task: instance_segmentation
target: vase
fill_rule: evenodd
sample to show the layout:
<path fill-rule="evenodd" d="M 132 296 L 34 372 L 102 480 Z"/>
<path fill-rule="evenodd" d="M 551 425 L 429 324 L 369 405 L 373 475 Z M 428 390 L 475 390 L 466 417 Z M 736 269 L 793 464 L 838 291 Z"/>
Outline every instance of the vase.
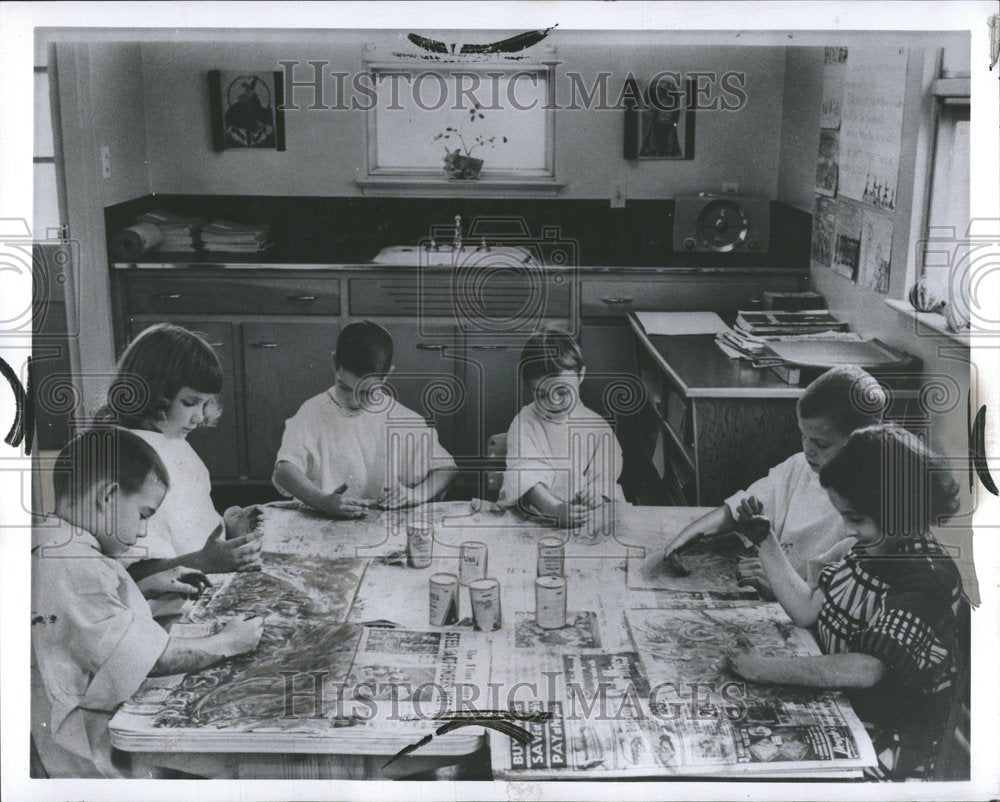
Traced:
<path fill-rule="evenodd" d="M 456 152 L 452 152 L 447 155 L 444 160 L 444 169 L 449 179 L 469 180 L 473 180 L 478 178 L 484 162 L 482 159 L 472 157 L 463 155 Z"/>

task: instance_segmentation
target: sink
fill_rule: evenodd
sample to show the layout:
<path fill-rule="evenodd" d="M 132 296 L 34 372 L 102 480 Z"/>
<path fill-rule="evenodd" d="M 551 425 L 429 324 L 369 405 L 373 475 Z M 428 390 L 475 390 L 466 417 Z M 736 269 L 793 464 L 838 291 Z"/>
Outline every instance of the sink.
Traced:
<path fill-rule="evenodd" d="M 533 263 L 535 258 L 529 249 L 513 246 L 491 246 L 486 248 L 469 244 L 456 248 L 449 244 L 439 245 L 436 251 L 425 244 L 421 245 L 401 245 L 384 247 L 374 258 L 373 262 L 378 265 L 398 267 L 441 266 L 467 266 L 513 267 Z"/>

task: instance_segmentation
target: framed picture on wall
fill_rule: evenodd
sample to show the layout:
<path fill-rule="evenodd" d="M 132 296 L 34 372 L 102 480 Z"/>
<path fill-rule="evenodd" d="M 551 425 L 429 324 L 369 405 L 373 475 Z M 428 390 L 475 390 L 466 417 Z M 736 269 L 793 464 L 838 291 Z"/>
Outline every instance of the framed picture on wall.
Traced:
<path fill-rule="evenodd" d="M 626 81 L 625 97 L 634 99 L 626 101 L 624 158 L 632 160 L 689 160 L 695 157 L 695 89 L 693 79 L 680 82 L 680 76 L 665 73 L 643 83 L 631 78 Z"/>
<path fill-rule="evenodd" d="M 208 73 L 213 144 L 214 150 L 270 149 L 285 151 L 285 138 L 283 110 L 283 81 L 281 72 L 225 71 L 212 70 Z"/>

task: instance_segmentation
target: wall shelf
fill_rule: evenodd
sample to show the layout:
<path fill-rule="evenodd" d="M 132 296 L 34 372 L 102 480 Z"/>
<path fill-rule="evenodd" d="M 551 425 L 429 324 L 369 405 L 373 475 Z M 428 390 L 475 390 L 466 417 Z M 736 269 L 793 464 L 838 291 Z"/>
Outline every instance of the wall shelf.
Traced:
<path fill-rule="evenodd" d="M 936 312 L 920 312 L 914 309 L 908 302 L 894 299 L 883 299 L 886 305 L 921 325 L 931 329 L 939 334 L 963 345 L 969 345 L 969 332 L 956 332 L 950 329 L 944 315 Z"/>
<path fill-rule="evenodd" d="M 477 197 L 481 196 L 496 197 L 557 197 L 564 183 L 550 179 L 499 179 L 455 180 L 434 177 L 386 176 L 374 176 L 355 181 L 365 196 L 454 197 Z"/>

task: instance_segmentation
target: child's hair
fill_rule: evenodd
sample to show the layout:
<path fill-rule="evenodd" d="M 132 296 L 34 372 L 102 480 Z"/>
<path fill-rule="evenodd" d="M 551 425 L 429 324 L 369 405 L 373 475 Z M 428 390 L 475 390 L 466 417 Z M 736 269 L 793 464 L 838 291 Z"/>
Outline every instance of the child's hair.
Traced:
<path fill-rule="evenodd" d="M 209 343 L 197 334 L 179 326 L 163 323 L 151 326 L 138 335 L 123 353 L 117 367 L 116 375 L 108 390 L 106 404 L 95 414 L 98 421 L 117 423 L 128 428 L 144 428 L 148 423 L 157 421 L 168 408 L 182 388 L 187 387 L 200 393 L 217 394 L 222 390 L 222 368 L 218 357 Z M 210 426 L 217 422 L 221 411 L 217 403 L 212 405 L 203 425 Z"/>
<path fill-rule="evenodd" d="M 569 332 L 554 326 L 550 326 L 532 335 L 526 342 L 521 354 L 520 367 L 522 383 L 527 384 L 566 371 L 580 373 L 584 366 L 581 350 L 576 340 Z"/>
<path fill-rule="evenodd" d="M 165 487 L 169 487 L 168 471 L 153 448 L 140 437 L 119 426 L 99 426 L 75 437 L 61 450 L 54 464 L 53 481 L 56 499 L 80 499 L 97 482 L 116 482 L 126 494 L 136 493 L 151 475 Z"/>
<path fill-rule="evenodd" d="M 393 355 L 393 336 L 383 327 L 371 321 L 364 320 L 348 324 L 342 329 L 337 339 L 334 355 L 334 369 L 343 369 L 358 376 L 376 375 L 385 376 L 391 368 Z"/>
<path fill-rule="evenodd" d="M 807 386 L 797 405 L 798 414 L 803 418 L 824 417 L 831 421 L 841 433 L 848 434 L 859 428 L 879 424 L 888 404 L 888 398 L 885 390 L 877 380 L 861 368 L 853 366 L 842 366 L 828 370 Z"/>
<path fill-rule="evenodd" d="M 819 478 L 823 487 L 834 490 L 848 502 L 855 511 L 873 519 L 883 533 L 924 536 L 930 527 L 953 516 L 959 509 L 958 487 L 945 460 L 935 454 L 916 436 L 896 424 L 883 424 L 857 429 L 832 459 L 821 468 Z"/>

